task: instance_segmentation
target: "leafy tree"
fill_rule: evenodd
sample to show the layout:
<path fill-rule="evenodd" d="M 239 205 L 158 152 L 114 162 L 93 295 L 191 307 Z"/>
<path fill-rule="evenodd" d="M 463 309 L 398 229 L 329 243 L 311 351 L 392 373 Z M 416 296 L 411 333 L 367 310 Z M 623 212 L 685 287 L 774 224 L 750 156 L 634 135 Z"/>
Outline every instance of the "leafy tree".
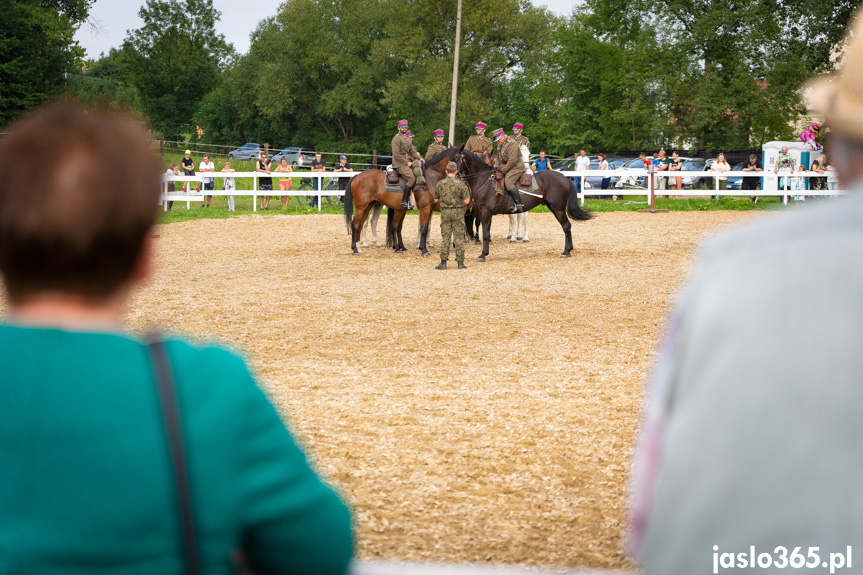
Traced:
<path fill-rule="evenodd" d="M 141 28 L 129 32 L 123 46 L 126 79 L 140 91 L 145 114 L 166 139 L 176 139 L 188 129 L 203 97 L 219 84 L 221 71 L 233 54 L 233 47 L 225 42 L 224 37 L 214 31 L 221 14 L 213 8 L 212 0 L 148 0 L 138 13 L 144 22 Z"/>
<path fill-rule="evenodd" d="M 78 61 L 85 55 L 73 37 L 76 30 L 87 17 L 92 0 L 0 0 L 0 106 L 0 126 L 4 125 L 22 113 L 53 96 L 63 86 L 65 73 L 78 70 Z"/>
<path fill-rule="evenodd" d="M 67 75 L 66 92 L 85 104 L 100 105 L 132 111 L 139 114 L 143 113 L 140 94 L 136 87 L 125 82 L 125 66 L 123 50 L 112 48 L 108 55 L 104 55 L 98 60 L 85 62 L 81 71 Z"/>

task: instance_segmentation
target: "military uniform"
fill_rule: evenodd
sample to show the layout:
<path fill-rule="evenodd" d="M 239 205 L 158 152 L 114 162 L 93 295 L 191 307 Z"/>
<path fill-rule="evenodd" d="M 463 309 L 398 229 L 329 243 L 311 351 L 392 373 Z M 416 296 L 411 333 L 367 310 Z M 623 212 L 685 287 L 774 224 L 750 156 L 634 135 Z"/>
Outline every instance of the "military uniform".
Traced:
<path fill-rule="evenodd" d="M 520 135 L 513 135 L 508 138 L 514 140 L 520 146 L 526 146 L 529 150 L 530 143 L 527 137 L 522 134 Z"/>
<path fill-rule="evenodd" d="M 455 243 L 456 260 L 460 263 L 464 263 L 464 237 L 465 233 L 464 212 L 464 200 L 469 198 L 468 189 L 464 182 L 453 177 L 447 177 L 436 184 L 434 198 L 440 200 L 441 214 L 441 227 L 442 241 L 440 255 L 442 262 L 447 261 L 451 243 Z"/>
<path fill-rule="evenodd" d="M 492 155 L 493 151 L 493 145 L 491 139 L 485 136 L 478 136 L 474 135 L 469 137 L 463 149 L 465 149 L 478 155 L 484 153 Z"/>
<path fill-rule="evenodd" d="M 504 181 L 506 190 L 512 190 L 516 188 L 518 180 L 525 171 L 524 164 L 519 147 L 519 145 L 513 137 L 507 137 L 503 144 L 499 148 L 498 156 L 500 163 L 500 168 L 505 175 Z"/>
<path fill-rule="evenodd" d="M 406 136 L 400 133 L 395 135 L 392 141 L 392 164 L 394 169 L 406 180 L 409 187 L 413 187 L 416 181 L 415 175 L 413 169 L 407 165 L 411 159 L 420 160 L 421 156 L 417 151 L 411 140 Z"/>
<path fill-rule="evenodd" d="M 424 159 L 427 163 L 433 157 L 439 153 L 447 149 L 441 144 L 436 143 L 438 142 L 433 142 L 428 148 Z"/>

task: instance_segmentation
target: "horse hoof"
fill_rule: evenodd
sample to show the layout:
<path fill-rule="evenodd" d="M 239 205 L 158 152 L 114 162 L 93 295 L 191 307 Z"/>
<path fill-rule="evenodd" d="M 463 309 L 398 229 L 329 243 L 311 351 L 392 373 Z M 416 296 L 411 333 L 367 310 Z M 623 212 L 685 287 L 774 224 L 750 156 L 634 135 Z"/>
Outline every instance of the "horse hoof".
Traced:
<path fill-rule="evenodd" d="M 475 245 L 478 245 L 482 242 L 478 239 L 474 241 Z"/>
<path fill-rule="evenodd" d="M 359 251 L 355 251 L 351 254 L 355 256 L 361 255 Z"/>
<path fill-rule="evenodd" d="M 571 254 L 566 252 L 565 252 L 560 255 L 560 258 L 567 258 L 571 257 Z"/>
<path fill-rule="evenodd" d="M 478 262 L 484 262 L 486 261 L 484 256 L 479 256 L 477 259 Z"/>
<path fill-rule="evenodd" d="M 427 251 L 423 252 L 421 253 L 423 254 L 421 254 L 423 258 L 431 256 L 429 255 L 431 254 Z"/>
<path fill-rule="evenodd" d="M 523 243 L 529 243 L 530 241 L 529 239 L 525 239 L 524 238 Z"/>
<path fill-rule="evenodd" d="M 510 238 L 510 243 L 516 243 L 517 241 L 516 239 L 512 238 L 511 240 Z"/>

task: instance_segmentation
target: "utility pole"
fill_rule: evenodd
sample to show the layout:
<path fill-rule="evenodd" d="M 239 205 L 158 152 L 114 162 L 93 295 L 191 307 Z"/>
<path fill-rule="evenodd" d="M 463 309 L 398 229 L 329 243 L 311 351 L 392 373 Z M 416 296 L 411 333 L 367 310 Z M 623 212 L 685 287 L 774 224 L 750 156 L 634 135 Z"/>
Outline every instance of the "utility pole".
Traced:
<path fill-rule="evenodd" d="M 460 44 L 460 39 L 462 16 L 462 0 L 458 0 L 457 15 L 456 37 L 454 58 L 450 118 L 448 144 L 451 148 L 454 144 L 454 137 L 456 110 L 458 75 Z"/>

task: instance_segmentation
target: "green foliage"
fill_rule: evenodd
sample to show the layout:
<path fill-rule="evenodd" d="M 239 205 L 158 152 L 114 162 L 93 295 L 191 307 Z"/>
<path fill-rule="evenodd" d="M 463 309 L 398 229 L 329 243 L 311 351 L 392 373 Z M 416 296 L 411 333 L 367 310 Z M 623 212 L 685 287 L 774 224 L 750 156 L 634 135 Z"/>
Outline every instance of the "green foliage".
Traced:
<path fill-rule="evenodd" d="M 123 51 L 112 48 L 108 55 L 104 55 L 97 61 L 91 61 L 85 62 L 83 71 L 67 75 L 66 93 L 87 105 L 99 105 L 112 108 L 128 110 L 143 116 L 143 111 L 140 94 L 136 87 L 125 82 L 124 70 Z"/>
<path fill-rule="evenodd" d="M 220 71 L 234 50 L 214 28 L 221 14 L 213 8 L 212 0 L 149 0 L 138 12 L 145 24 L 140 28 L 129 32 L 123 47 L 127 80 L 139 89 L 145 114 L 166 139 L 175 139 L 188 128 L 202 98 L 220 84 Z"/>
<path fill-rule="evenodd" d="M 83 51 L 73 38 L 75 31 L 86 18 L 91 4 L 91 0 L 0 0 L 0 96 L 0 127 L 6 124 L 24 112 L 52 97 L 61 89 L 64 83 L 64 74 L 78 70 L 77 62 L 83 57 Z"/>

